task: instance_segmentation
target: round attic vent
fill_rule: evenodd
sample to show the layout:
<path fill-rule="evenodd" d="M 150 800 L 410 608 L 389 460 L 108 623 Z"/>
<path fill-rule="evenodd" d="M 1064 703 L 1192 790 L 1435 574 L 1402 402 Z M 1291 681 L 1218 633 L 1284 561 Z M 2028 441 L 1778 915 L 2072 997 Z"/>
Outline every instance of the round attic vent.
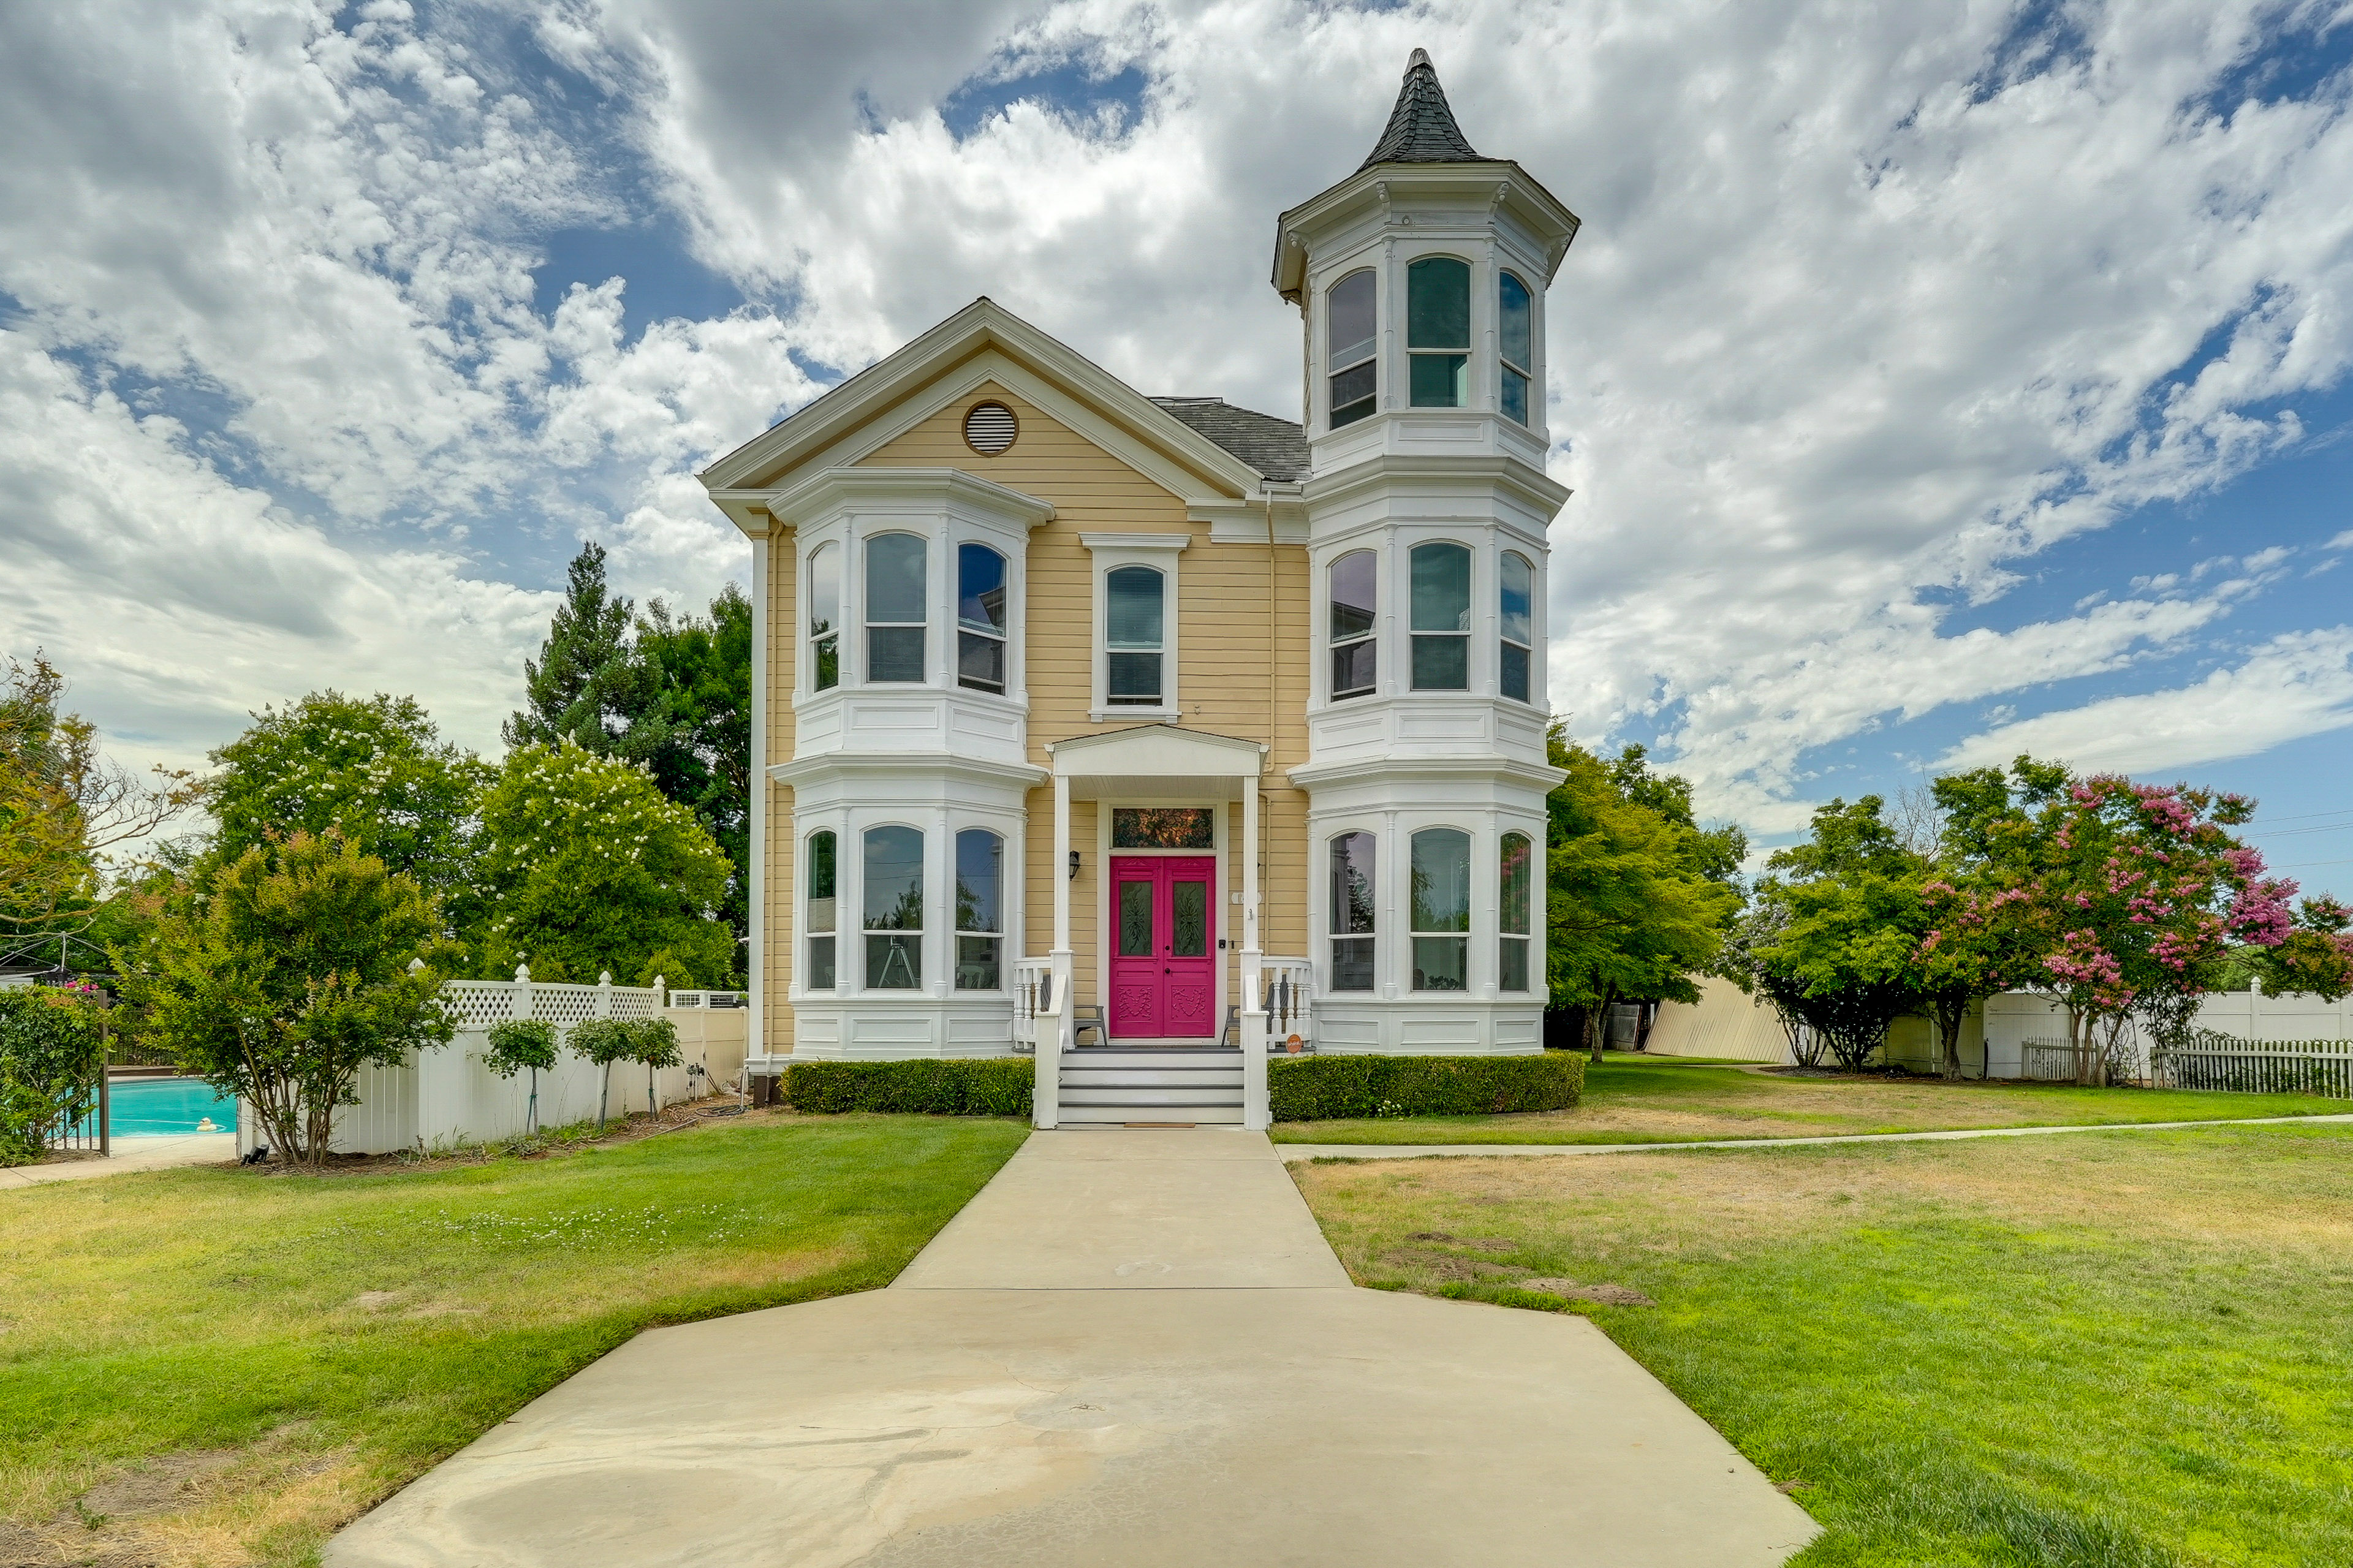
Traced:
<path fill-rule="evenodd" d="M 1013 445 L 1018 432 L 1018 421 L 1012 411 L 1002 404 L 991 401 L 977 404 L 969 410 L 964 421 L 964 436 L 969 447 L 977 453 L 987 456 L 1000 455 Z"/>

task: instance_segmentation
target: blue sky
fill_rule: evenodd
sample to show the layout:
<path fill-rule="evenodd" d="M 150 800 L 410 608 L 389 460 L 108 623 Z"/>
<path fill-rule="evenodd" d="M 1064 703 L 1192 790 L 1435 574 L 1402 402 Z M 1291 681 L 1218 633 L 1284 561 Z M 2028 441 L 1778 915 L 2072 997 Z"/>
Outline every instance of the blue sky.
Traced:
<path fill-rule="evenodd" d="M 2353 10 L 2341 3 L 1836 6 L 1797 0 L 1494 5 L 810 4 L 754 9 L 704 0 L 562 0 L 562 4 L 131 0 L 101 11 L 19 6 L 0 20 L 0 642 L 48 651 L 124 760 L 196 763 L 259 706 L 320 685 L 415 692 L 460 741 L 492 751 L 569 556 L 597 538 L 627 591 L 699 605 L 747 563 L 692 471 L 834 382 L 986 292 L 1149 392 L 1205 393 L 1295 415 L 1297 319 L 1264 282 L 1274 215 L 1352 169 L 1381 126 L 1409 49 L 1429 48 L 1474 145 L 1521 161 L 1587 220 L 1549 295 L 1547 405 L 1556 474 L 1577 490 L 1554 529 L 1550 691 L 1586 740 L 1644 742 L 1764 843 L 1787 842 L 1814 805 L 2031 749 L 2080 764 L 2242 789 L 2263 800 L 2257 841 L 2307 885 L 2353 895 Z"/>

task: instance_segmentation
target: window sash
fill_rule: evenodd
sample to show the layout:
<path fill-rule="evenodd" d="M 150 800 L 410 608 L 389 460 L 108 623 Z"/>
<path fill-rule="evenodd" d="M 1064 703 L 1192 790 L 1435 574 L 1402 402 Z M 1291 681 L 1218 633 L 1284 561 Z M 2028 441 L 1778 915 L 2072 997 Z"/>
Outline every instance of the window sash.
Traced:
<path fill-rule="evenodd" d="M 1414 690 L 1460 691 L 1468 689 L 1468 650 L 1470 639 L 1467 635 L 1416 634 L 1411 637 L 1412 685 Z"/>
<path fill-rule="evenodd" d="M 958 683 L 963 687 L 1001 694 L 1006 689 L 1007 639 L 960 627 L 958 633 Z"/>
<path fill-rule="evenodd" d="M 1508 993 L 1525 993 L 1529 991 L 1529 959 L 1530 939 L 1524 937 L 1504 937 L 1498 940 L 1498 990 Z"/>
<path fill-rule="evenodd" d="M 1468 373 L 1470 359 L 1467 353 L 1414 352 L 1409 357 L 1409 405 L 1417 407 L 1462 407 L 1468 405 Z"/>

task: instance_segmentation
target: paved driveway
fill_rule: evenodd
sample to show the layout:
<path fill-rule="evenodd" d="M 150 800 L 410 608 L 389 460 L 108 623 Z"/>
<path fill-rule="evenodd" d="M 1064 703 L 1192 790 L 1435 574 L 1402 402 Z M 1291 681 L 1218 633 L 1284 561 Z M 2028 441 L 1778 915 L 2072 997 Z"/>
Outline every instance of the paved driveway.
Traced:
<path fill-rule="evenodd" d="M 649 1332 L 570 1380 L 346 1530 L 325 1553 L 331 1568 L 406 1565 L 776 1565 L 1551 1564 L 1620 1568 L 1744 1568 L 1777 1564 L 1815 1533 L 1810 1518 L 1585 1320 L 1354 1289 L 1263 1136 L 1219 1131 L 1038 1133 L 887 1290 Z"/>

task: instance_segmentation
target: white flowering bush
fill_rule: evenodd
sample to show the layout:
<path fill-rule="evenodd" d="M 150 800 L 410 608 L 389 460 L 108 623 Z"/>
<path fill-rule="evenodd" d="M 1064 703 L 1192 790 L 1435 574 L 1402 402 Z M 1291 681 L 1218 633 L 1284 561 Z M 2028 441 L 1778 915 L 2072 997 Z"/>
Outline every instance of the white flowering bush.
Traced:
<path fill-rule="evenodd" d="M 467 912 L 467 938 L 482 973 L 505 973 L 526 962 L 535 980 L 588 983 L 607 970 L 621 984 L 648 984 L 659 974 L 675 987 L 719 985 L 730 973 L 734 946 L 732 931 L 716 917 L 731 869 L 727 858 L 691 810 L 666 798 L 642 767 L 568 744 L 526 747 L 512 752 L 480 803 L 475 878 L 454 903 Z"/>

